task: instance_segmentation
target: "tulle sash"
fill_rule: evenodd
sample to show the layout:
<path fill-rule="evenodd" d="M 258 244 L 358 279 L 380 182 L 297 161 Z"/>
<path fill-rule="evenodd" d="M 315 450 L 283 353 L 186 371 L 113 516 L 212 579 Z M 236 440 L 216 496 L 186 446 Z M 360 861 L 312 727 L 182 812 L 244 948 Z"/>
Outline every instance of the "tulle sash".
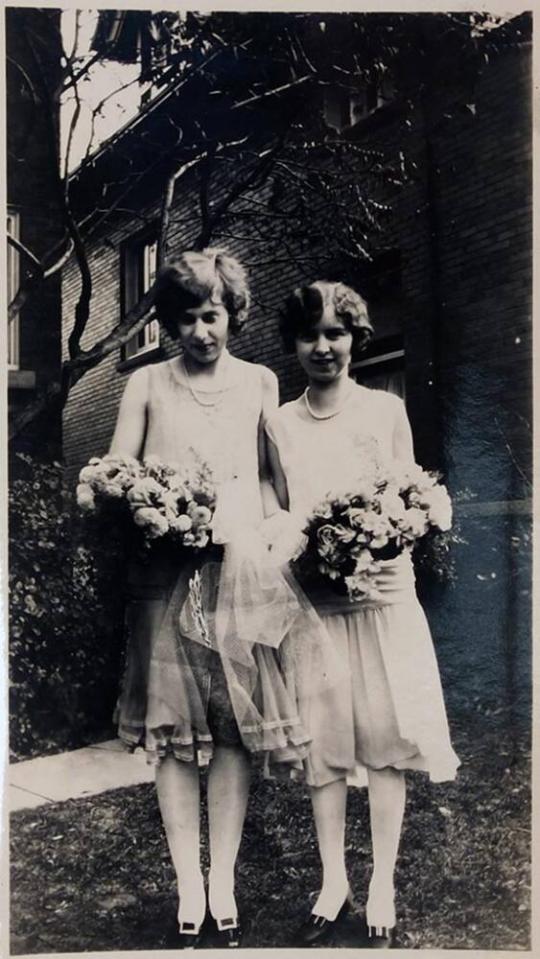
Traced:
<path fill-rule="evenodd" d="M 151 660 L 148 704 L 150 725 L 173 727 L 180 739 L 189 738 L 193 729 L 199 741 L 208 739 L 205 705 L 206 662 L 216 662 L 223 671 L 233 712 L 243 743 L 250 751 L 267 753 L 267 765 L 286 764 L 301 773 L 311 738 L 307 723 L 313 700 L 339 698 L 348 681 L 345 664 L 338 657 L 324 625 L 287 568 L 273 560 L 262 540 L 253 529 L 225 545 L 223 562 L 191 563 L 182 566 L 164 604 L 158 603 L 155 611 L 159 621 Z M 335 745 L 327 759 L 334 764 Z"/>
<path fill-rule="evenodd" d="M 287 567 L 274 562 L 265 545 L 254 530 L 226 545 L 222 564 L 205 564 L 191 589 L 180 615 L 180 632 L 191 640 L 206 645 L 219 653 L 236 719 L 245 745 L 252 750 L 279 750 L 273 758 L 280 763 L 301 758 L 293 747 L 301 741 L 307 744 L 311 736 L 299 718 L 308 714 L 307 704 L 312 698 L 333 694 L 339 695 L 339 686 L 347 682 L 346 667 L 338 656 L 322 622 Z"/>

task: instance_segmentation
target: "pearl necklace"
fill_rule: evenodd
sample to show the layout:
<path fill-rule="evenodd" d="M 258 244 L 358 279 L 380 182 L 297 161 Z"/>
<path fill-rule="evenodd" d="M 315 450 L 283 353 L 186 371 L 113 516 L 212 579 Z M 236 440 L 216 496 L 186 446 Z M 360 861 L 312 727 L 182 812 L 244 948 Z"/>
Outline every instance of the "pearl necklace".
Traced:
<path fill-rule="evenodd" d="M 352 390 L 349 390 L 341 406 L 329 413 L 316 413 L 311 406 L 308 397 L 309 386 L 303 391 L 303 398 L 308 412 L 313 419 L 318 420 L 326 420 L 334 417 L 341 413 L 347 404 L 352 393 Z"/>
<path fill-rule="evenodd" d="M 200 397 L 192 384 L 192 379 L 189 374 L 185 362 L 183 355 L 181 361 L 182 366 L 186 379 L 188 387 L 193 398 L 197 404 L 203 408 L 215 408 L 222 399 L 222 396 L 228 387 L 230 378 L 230 375 L 226 375 L 224 384 L 220 390 L 214 391 L 218 394 L 217 398 L 210 402 L 205 402 L 200 399 Z M 225 374 L 230 374 L 230 360 L 225 368 Z"/>

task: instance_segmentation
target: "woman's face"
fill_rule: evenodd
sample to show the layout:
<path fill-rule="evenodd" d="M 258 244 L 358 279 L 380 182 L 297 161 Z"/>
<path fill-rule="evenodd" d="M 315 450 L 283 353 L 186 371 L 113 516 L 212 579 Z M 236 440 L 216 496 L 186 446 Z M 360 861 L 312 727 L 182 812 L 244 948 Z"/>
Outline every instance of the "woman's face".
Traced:
<path fill-rule="evenodd" d="M 229 326 L 229 317 L 227 309 L 221 301 L 208 298 L 198 306 L 183 310 L 178 319 L 177 324 L 179 339 L 185 354 L 196 363 L 203 365 L 207 365 L 216 361 L 222 353 L 227 341 Z"/>
<path fill-rule="evenodd" d="M 296 340 L 296 350 L 298 359 L 310 380 L 324 382 L 333 381 L 350 365 L 353 339 L 351 332 L 347 329 L 342 319 L 336 315 L 333 308 L 326 309 L 318 323 L 308 328 L 299 335 Z"/>

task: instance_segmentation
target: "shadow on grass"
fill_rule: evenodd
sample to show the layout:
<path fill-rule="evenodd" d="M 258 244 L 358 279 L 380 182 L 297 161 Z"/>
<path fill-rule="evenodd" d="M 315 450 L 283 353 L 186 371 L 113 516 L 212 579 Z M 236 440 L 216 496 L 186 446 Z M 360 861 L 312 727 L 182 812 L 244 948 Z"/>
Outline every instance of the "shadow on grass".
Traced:
<path fill-rule="evenodd" d="M 410 774 L 406 816 L 397 874 L 398 946 L 412 948 L 431 948 L 520 950 L 529 948 L 530 773 L 526 749 L 501 729 L 471 726 L 454 737 L 463 764 L 455 783 L 432 785 L 422 774 Z M 176 908 L 175 883 L 152 784 L 113 791 L 100 796 L 14 813 L 11 834 L 12 954 L 165 949 Z M 290 947 L 296 927 L 306 918 L 319 888 L 319 863 L 307 789 L 298 785 L 263 781 L 255 774 L 238 868 L 237 897 L 246 932 L 243 945 L 253 947 Z M 339 926 L 331 946 L 360 946 L 361 913 L 369 879 L 371 848 L 366 790 L 349 790 L 347 849 L 349 873 L 358 911 Z M 203 866 L 209 865 L 206 836 L 203 841 Z"/>

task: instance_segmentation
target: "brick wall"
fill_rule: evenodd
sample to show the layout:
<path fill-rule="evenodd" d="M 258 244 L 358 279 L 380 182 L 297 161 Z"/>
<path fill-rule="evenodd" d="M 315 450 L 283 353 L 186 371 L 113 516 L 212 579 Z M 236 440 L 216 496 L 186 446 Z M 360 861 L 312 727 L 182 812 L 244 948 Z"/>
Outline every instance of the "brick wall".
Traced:
<path fill-rule="evenodd" d="M 463 433 L 467 433 L 466 455 L 472 432 L 480 455 L 484 446 L 497 455 L 503 434 L 527 468 L 530 413 L 530 263 L 531 253 L 529 71 L 528 54 L 511 51 L 494 60 L 479 82 L 473 113 L 467 110 L 438 125 L 431 134 L 431 173 L 426 168 L 426 151 L 420 118 L 411 131 L 398 119 L 366 136 L 366 144 L 391 148 L 405 141 L 408 156 L 415 159 L 419 170 L 400 196 L 388 240 L 401 251 L 400 319 L 405 337 L 408 401 L 422 460 L 430 465 L 444 464 L 459 473 L 458 483 L 470 485 L 471 456 L 459 456 Z M 266 363 L 279 374 L 283 399 L 291 398 L 303 382 L 294 361 L 283 357 L 277 331 L 278 310 L 291 287 L 301 279 L 313 278 L 290 262 L 251 269 L 254 302 L 248 327 L 230 346 L 244 358 Z M 73 391 L 64 418 L 64 447 L 68 465 L 78 465 L 89 451 L 106 447 L 126 374 L 116 372 L 118 357 L 110 357 L 100 368 L 87 375 Z M 141 227 L 138 221 L 120 223 L 91 246 L 95 290 L 87 342 L 112 329 L 120 315 L 120 242 Z M 186 189 L 178 191 L 170 238 L 171 255 L 188 247 L 195 233 L 196 196 Z M 64 275 L 64 328 L 72 318 L 78 283 L 73 266 Z M 481 496 L 504 499 L 508 491 L 508 478 L 492 476 Z M 96 422 L 88 436 L 80 436 L 79 421 L 86 418 L 89 396 Z M 257 257 L 239 241 L 227 240 L 227 247 L 248 263 Z M 157 207 L 141 211 L 148 220 L 157 214 Z M 497 407 L 497 421 L 492 415 L 494 402 Z M 167 343 L 165 355 L 174 348 Z"/>

